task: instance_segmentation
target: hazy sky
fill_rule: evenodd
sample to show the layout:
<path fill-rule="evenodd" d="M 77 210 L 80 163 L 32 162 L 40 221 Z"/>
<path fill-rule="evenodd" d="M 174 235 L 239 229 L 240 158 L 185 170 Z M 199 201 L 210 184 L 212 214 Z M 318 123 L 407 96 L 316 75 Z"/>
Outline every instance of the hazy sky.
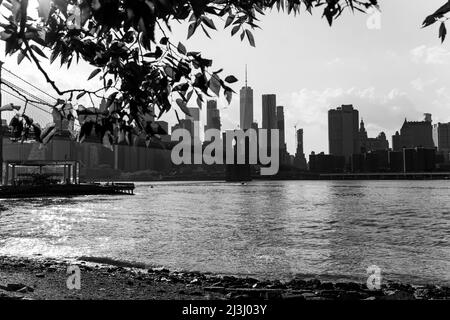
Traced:
<path fill-rule="evenodd" d="M 237 93 L 244 82 L 245 63 L 249 66 L 249 84 L 254 90 L 254 115 L 257 122 L 261 124 L 261 95 L 265 93 L 277 94 L 277 104 L 285 106 L 286 126 L 286 136 L 289 152 L 295 153 L 294 125 L 304 129 L 305 153 L 328 151 L 327 110 L 343 104 L 353 104 L 360 112 L 370 136 L 375 136 L 381 131 L 385 131 L 391 143 L 391 135 L 400 128 L 405 117 L 411 120 L 421 120 L 424 112 L 432 113 L 434 122 L 450 122 L 450 90 L 447 85 L 450 81 L 450 41 L 442 45 L 437 37 L 438 25 L 425 29 L 420 28 L 422 20 L 446 1 L 443 0 L 381 0 L 381 30 L 369 30 L 366 26 L 367 16 L 362 14 L 344 14 L 331 29 L 316 10 L 313 16 L 303 12 L 296 17 L 273 11 L 260 18 L 261 29 L 255 30 L 256 48 L 252 48 L 247 42 L 241 42 L 239 37 L 230 37 L 230 29 L 222 30 L 224 21 L 216 21 L 219 31 L 211 32 L 213 40 L 208 39 L 199 29 L 193 38 L 186 42 L 187 27 L 174 22 L 172 26 L 174 31 L 172 42 L 180 40 L 192 51 L 202 51 L 204 56 L 214 59 L 213 70 L 224 68 L 223 76 L 233 74 L 241 81 L 233 86 Z M 98 88 L 94 82 L 85 83 L 91 69 L 85 65 L 70 68 L 70 72 L 56 64 L 48 69 L 63 88 L 82 87 Z M 16 57 L 4 58 L 2 41 L 2 56 L 6 68 L 14 71 L 51 92 L 43 77 L 26 61 L 17 67 Z M 239 122 L 239 100 L 236 95 L 229 107 L 222 98 L 219 102 L 224 130 L 236 128 Z M 51 119 L 40 112 L 36 111 L 36 119 Z M 172 112 L 164 118 L 173 124 L 175 118 Z M 202 120 L 205 119 L 206 108 L 202 108 Z M 11 99 L 5 94 L 4 103 Z"/>

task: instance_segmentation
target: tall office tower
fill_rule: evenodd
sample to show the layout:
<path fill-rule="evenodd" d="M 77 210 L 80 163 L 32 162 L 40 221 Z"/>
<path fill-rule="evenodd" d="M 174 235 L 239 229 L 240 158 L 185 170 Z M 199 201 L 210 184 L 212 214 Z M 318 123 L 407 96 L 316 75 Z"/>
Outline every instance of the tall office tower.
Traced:
<path fill-rule="evenodd" d="M 433 126 L 433 139 L 435 146 L 436 146 L 438 151 L 444 155 L 444 158 L 446 162 L 450 161 L 450 123 L 439 123 L 434 125 Z"/>
<path fill-rule="evenodd" d="M 296 133 L 297 137 L 296 138 L 297 146 L 296 153 L 302 155 L 304 155 L 303 140 L 303 129 L 298 129 Z"/>
<path fill-rule="evenodd" d="M 304 154 L 303 141 L 303 129 L 298 129 L 296 133 L 296 140 L 297 144 L 296 148 L 296 152 L 294 160 L 294 166 L 300 169 L 306 169 L 307 167 L 306 159 Z"/>
<path fill-rule="evenodd" d="M 193 131 L 193 137 L 192 135 L 193 140 L 198 141 L 200 140 L 200 123 L 199 125 L 200 119 L 200 109 L 198 108 L 191 108 L 193 107 L 189 108 L 188 109 L 191 115 L 190 117 L 188 116 L 185 118 L 192 121 Z"/>
<path fill-rule="evenodd" d="M 280 149 L 286 149 L 285 134 L 285 124 L 284 111 L 284 107 L 282 106 L 277 106 L 276 110 L 277 122 L 277 127 L 279 130 L 279 143 Z"/>
<path fill-rule="evenodd" d="M 287 148 L 285 138 L 285 126 L 284 111 L 284 107 L 282 106 L 277 106 L 276 111 L 277 123 L 277 127 L 279 130 L 279 148 L 280 164 L 287 164 L 289 161 L 289 156 L 287 152 Z"/>
<path fill-rule="evenodd" d="M 262 95 L 262 129 L 267 129 L 267 141 L 266 143 L 267 147 L 267 151 L 272 150 L 271 139 L 273 129 L 277 129 L 276 101 L 276 94 L 268 94 L 266 95 Z M 278 151 L 281 146 L 278 146 Z M 279 152 L 280 155 L 283 154 Z"/>
<path fill-rule="evenodd" d="M 366 130 L 365 127 L 363 119 L 361 119 L 359 131 L 359 150 L 356 150 L 355 154 L 356 153 L 364 153 L 368 151 L 367 149 L 367 145 L 368 135 Z"/>
<path fill-rule="evenodd" d="M 265 129 L 276 129 L 277 127 L 276 105 L 276 95 L 274 94 L 265 94 L 267 95 L 262 95 L 262 128 Z"/>
<path fill-rule="evenodd" d="M 245 130 L 251 128 L 253 121 L 253 89 L 248 86 L 247 77 L 247 68 L 246 66 L 245 82 L 245 86 L 241 88 L 240 93 L 240 129 Z"/>
<path fill-rule="evenodd" d="M 220 130 L 221 128 L 220 110 L 217 107 L 217 101 L 215 100 L 209 100 L 207 103 L 207 121 L 205 129 L 216 129 Z"/>
<path fill-rule="evenodd" d="M 352 155 L 360 152 L 358 123 L 359 121 L 359 114 L 357 110 L 353 108 L 353 105 L 343 105 L 335 109 L 329 110 L 328 115 L 329 150 L 330 155 L 343 156 L 346 158 L 346 162 L 349 162 Z"/>
<path fill-rule="evenodd" d="M 435 146 L 433 139 L 433 129 L 431 121 L 431 115 L 426 113 L 424 121 L 408 121 L 405 119 L 399 134 L 398 130 L 392 138 L 393 146 L 394 151 L 399 151 L 405 148 L 413 148 L 417 147 L 430 148 L 434 148 Z"/>

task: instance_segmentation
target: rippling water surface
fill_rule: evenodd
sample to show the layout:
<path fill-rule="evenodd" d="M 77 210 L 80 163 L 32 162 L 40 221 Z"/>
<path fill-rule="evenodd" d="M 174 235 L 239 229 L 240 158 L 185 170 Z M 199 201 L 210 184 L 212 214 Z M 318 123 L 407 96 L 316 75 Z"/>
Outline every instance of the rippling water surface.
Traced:
<path fill-rule="evenodd" d="M 137 184 L 136 196 L 87 196 L 83 197 L 24 200 L 0 200 L 0 255 L 31 256 L 38 255 L 61 258 L 88 256 L 140 262 L 177 269 L 206 271 L 227 274 L 248 275 L 266 278 L 285 278 L 295 274 L 318 275 L 324 278 L 365 281 L 367 266 L 374 265 L 380 266 L 384 278 L 414 283 L 450 284 L 450 181 L 272 181 L 268 182 L 252 182 L 246 185 L 216 182 L 170 182 Z"/>

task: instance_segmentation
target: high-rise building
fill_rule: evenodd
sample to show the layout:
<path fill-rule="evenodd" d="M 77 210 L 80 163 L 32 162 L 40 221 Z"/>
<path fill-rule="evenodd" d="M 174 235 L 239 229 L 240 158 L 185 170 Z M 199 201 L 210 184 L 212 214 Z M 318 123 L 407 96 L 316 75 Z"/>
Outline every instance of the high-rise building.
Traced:
<path fill-rule="evenodd" d="M 205 129 L 215 129 L 220 130 L 221 128 L 221 124 L 220 111 L 217 107 L 217 101 L 215 100 L 209 100 L 207 103 L 207 119 Z"/>
<path fill-rule="evenodd" d="M 247 67 L 246 69 L 245 82 L 245 86 L 241 88 L 240 93 L 240 128 L 243 130 L 250 129 L 253 122 L 253 89 L 248 86 L 247 77 Z"/>
<path fill-rule="evenodd" d="M 304 154 L 303 141 L 303 129 L 298 129 L 296 132 L 296 140 L 297 144 L 296 148 L 296 152 L 294 160 L 294 166 L 300 169 L 306 169 L 307 167 L 306 159 Z"/>
<path fill-rule="evenodd" d="M 285 132 L 285 124 L 284 111 L 284 107 L 282 106 L 277 106 L 276 111 L 277 109 L 277 114 L 276 112 L 277 118 L 277 127 L 279 130 L 279 143 L 280 149 L 286 149 Z"/>
<path fill-rule="evenodd" d="M 279 131 L 279 148 L 280 164 L 288 164 L 289 158 L 289 156 L 287 152 L 287 148 L 285 138 L 285 124 L 284 111 L 284 107 L 282 106 L 277 106 L 276 111 L 277 122 L 277 126 L 276 126 Z"/>
<path fill-rule="evenodd" d="M 360 138 L 358 129 L 359 117 L 358 110 L 354 109 L 352 105 L 343 105 L 335 109 L 329 110 L 328 115 L 329 152 L 331 155 L 338 156 L 344 156 L 347 162 L 349 162 L 352 155 L 360 152 L 359 142 Z"/>
<path fill-rule="evenodd" d="M 363 119 L 361 119 L 360 123 L 359 134 L 358 132 L 359 140 L 359 144 L 360 150 L 358 150 L 354 153 L 364 153 L 367 151 L 366 148 L 368 137 L 367 131 L 366 131 Z"/>
<path fill-rule="evenodd" d="M 303 129 L 298 129 L 296 133 L 296 138 L 297 146 L 296 153 L 302 155 L 304 155 L 303 138 Z"/>
<path fill-rule="evenodd" d="M 438 152 L 439 152 L 443 155 L 446 162 L 450 161 L 450 123 L 439 123 L 433 125 L 433 140 Z"/>
<path fill-rule="evenodd" d="M 276 95 L 274 94 L 264 94 L 266 95 L 262 95 L 262 128 L 265 129 L 276 129 L 277 127 L 276 105 Z"/>
<path fill-rule="evenodd" d="M 272 148 L 271 142 L 272 130 L 277 128 L 276 102 L 276 94 L 267 94 L 262 96 L 262 129 L 267 129 L 267 140 L 266 144 L 268 149 L 266 150 L 271 150 Z M 278 145 L 278 140 L 277 143 Z"/>
<path fill-rule="evenodd" d="M 425 121 L 408 121 L 405 119 L 399 134 L 398 130 L 392 138 L 394 151 L 399 151 L 405 148 L 414 148 L 418 147 L 429 148 L 434 148 L 431 118 L 431 114 L 425 114 Z"/>
<path fill-rule="evenodd" d="M 193 131 L 191 133 L 194 141 L 199 141 L 200 139 L 200 109 L 198 108 L 191 108 L 193 107 L 189 108 L 188 109 L 191 116 L 187 116 L 186 119 L 193 121 L 192 122 Z"/>

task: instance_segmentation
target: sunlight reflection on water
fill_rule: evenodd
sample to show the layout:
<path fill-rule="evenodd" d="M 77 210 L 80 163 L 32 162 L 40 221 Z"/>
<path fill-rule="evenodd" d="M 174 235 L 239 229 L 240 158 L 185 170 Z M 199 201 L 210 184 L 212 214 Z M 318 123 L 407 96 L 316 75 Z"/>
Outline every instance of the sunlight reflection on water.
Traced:
<path fill-rule="evenodd" d="M 49 257 L 70 258 L 81 256 L 105 257 L 165 266 L 174 269 L 184 269 L 266 277 L 288 277 L 295 273 L 320 275 L 338 279 L 366 280 L 366 267 L 374 264 L 380 266 L 387 278 L 417 283 L 427 282 L 450 283 L 450 216 L 447 209 L 450 198 L 450 182 L 444 181 L 273 181 L 269 182 L 252 182 L 245 186 L 238 184 L 216 182 L 138 183 L 135 196 L 92 196 L 68 198 L 21 200 L 0 200 L 0 254 L 27 256 L 38 254 Z"/>

